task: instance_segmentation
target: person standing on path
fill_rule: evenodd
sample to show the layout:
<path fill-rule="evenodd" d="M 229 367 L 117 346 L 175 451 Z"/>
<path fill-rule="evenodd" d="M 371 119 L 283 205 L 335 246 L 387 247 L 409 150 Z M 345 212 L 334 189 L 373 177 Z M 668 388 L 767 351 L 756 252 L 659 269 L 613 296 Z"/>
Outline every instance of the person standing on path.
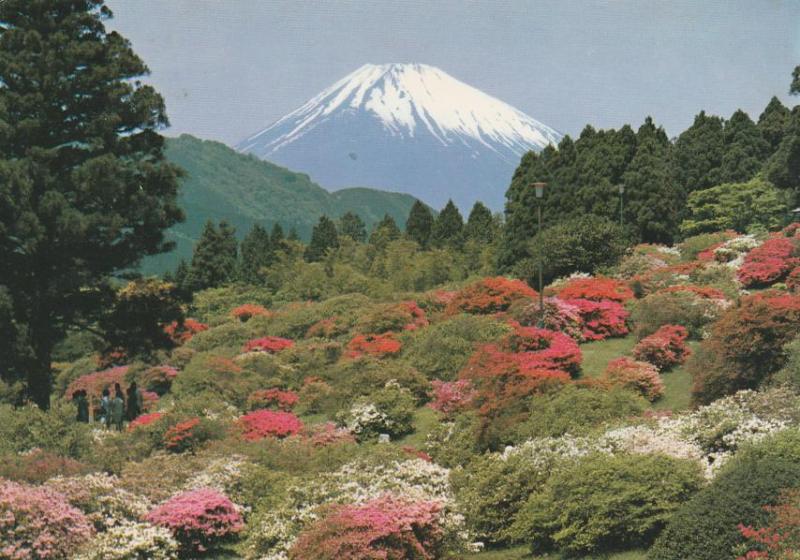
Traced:
<path fill-rule="evenodd" d="M 132 382 L 129 387 L 127 393 L 127 420 L 132 421 L 142 413 L 143 409 L 143 394 L 138 388 L 136 382 Z"/>
<path fill-rule="evenodd" d="M 115 394 L 113 399 L 111 402 L 111 422 L 118 431 L 122 431 L 125 410 L 124 397 L 120 386 L 117 384 L 115 388 Z"/>

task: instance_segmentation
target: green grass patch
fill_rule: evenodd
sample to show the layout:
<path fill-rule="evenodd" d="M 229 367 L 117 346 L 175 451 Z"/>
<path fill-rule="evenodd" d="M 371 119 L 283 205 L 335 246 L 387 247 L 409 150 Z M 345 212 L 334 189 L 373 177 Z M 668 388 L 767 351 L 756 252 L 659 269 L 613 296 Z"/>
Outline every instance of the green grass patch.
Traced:
<path fill-rule="evenodd" d="M 557 554 L 540 556 L 532 556 L 528 547 L 524 546 L 500 550 L 494 550 L 468 555 L 463 557 L 464 560 L 563 560 L 562 556 Z M 646 557 L 646 551 L 640 550 L 629 551 L 604 555 L 597 555 L 581 557 L 572 557 L 573 560 L 644 560 Z"/>
<path fill-rule="evenodd" d="M 438 426 L 440 422 L 437 412 L 426 406 L 418 408 L 415 412 L 412 423 L 414 428 L 413 432 L 395 441 L 395 443 L 405 446 L 410 446 L 421 449 L 426 441 L 428 433 Z"/>

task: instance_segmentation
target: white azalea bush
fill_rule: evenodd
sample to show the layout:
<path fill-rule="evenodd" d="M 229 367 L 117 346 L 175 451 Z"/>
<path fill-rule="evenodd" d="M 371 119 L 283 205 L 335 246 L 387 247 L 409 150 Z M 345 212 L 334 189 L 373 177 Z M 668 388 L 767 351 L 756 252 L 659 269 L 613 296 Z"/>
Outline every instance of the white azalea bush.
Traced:
<path fill-rule="evenodd" d="M 464 518 L 457 505 L 449 480 L 450 469 L 419 459 L 414 459 L 381 465 L 360 461 L 347 464 L 336 471 L 319 475 L 288 488 L 286 498 L 283 503 L 257 515 L 251 521 L 245 546 L 245 557 L 249 559 L 270 560 L 284 559 L 299 533 L 312 522 L 317 520 L 320 506 L 331 504 L 362 504 L 389 494 L 413 502 L 436 502 L 442 505 L 442 527 L 451 542 L 456 542 L 466 547 L 469 542 L 469 536 L 465 529 Z"/>
<path fill-rule="evenodd" d="M 178 560 L 178 544 L 173 537 L 169 529 L 155 526 L 142 522 L 124 521 L 93 538 L 87 547 L 74 560 Z"/>

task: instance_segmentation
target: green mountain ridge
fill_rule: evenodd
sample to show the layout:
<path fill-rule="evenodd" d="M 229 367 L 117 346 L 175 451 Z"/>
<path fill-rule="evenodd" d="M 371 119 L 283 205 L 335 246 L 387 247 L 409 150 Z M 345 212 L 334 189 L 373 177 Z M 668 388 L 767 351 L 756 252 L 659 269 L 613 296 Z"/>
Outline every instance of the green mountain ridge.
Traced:
<path fill-rule="evenodd" d="M 348 211 L 358 213 L 369 228 L 387 213 L 402 227 L 416 198 L 410 195 L 362 187 L 349 188 L 330 192 L 313 182 L 307 174 L 295 172 L 249 155 L 244 155 L 219 142 L 199 139 L 186 134 L 167 139 L 165 152 L 168 159 L 186 171 L 178 201 L 186 214 L 186 220 L 168 231 L 167 237 L 177 245 L 173 252 L 148 258 L 143 262 L 142 271 L 148 275 L 174 269 L 180 259 L 191 259 L 192 249 L 207 220 L 217 221 L 226 220 L 235 227 L 239 238 L 243 237 L 253 225 L 260 224 L 268 229 L 279 222 L 286 232 L 293 227 L 302 239 L 308 239 L 320 215 L 325 214 L 335 219 Z"/>

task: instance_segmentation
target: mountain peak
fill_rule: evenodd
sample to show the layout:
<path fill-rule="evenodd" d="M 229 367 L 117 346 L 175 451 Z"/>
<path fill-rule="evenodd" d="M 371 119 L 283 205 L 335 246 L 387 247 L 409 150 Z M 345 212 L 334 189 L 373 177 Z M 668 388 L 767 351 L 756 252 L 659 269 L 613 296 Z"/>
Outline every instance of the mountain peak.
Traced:
<path fill-rule="evenodd" d="M 403 153 L 409 150 L 430 154 L 437 152 L 457 154 L 460 159 L 472 159 L 489 166 L 509 168 L 508 179 L 524 153 L 530 150 L 539 150 L 561 138 L 558 132 L 509 105 L 451 76 L 435 66 L 417 63 L 387 63 L 363 65 L 265 129 L 241 142 L 236 149 L 309 172 L 325 186 L 334 187 L 367 183 L 393 189 L 402 188 L 407 181 L 394 175 L 390 184 L 371 182 L 384 180 L 380 173 L 355 173 L 366 155 L 374 162 L 376 156 L 385 173 L 401 164 L 406 167 L 415 167 L 414 157 Z M 391 153 L 375 154 L 376 145 L 390 146 Z M 497 203 L 497 195 L 485 199 Z M 507 184 L 488 187 L 506 189 Z M 306 144 L 315 144 L 312 150 Z"/>

